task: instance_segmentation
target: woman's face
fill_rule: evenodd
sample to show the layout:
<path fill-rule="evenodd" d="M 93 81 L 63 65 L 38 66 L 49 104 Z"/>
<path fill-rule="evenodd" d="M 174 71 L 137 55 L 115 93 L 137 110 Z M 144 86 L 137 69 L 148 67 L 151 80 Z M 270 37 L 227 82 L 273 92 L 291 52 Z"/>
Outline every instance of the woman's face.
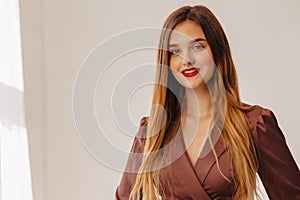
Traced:
<path fill-rule="evenodd" d="M 169 65 L 175 78 L 180 84 L 186 88 L 195 89 L 206 85 L 213 75 L 215 66 L 212 52 L 201 27 L 196 23 L 189 20 L 183 22 L 176 25 L 170 36 L 169 51 L 171 52 Z"/>

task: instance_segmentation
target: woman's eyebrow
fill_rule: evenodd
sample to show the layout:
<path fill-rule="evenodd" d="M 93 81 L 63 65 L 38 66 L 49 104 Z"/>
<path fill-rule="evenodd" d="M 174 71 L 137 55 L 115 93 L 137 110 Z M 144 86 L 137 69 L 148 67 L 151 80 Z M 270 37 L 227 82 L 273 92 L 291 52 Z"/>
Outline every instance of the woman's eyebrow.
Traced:
<path fill-rule="evenodd" d="M 198 38 L 194 39 L 189 42 L 190 44 L 201 41 L 206 41 L 206 39 L 202 38 Z M 177 44 L 169 44 L 169 48 L 172 47 L 180 46 Z"/>
<path fill-rule="evenodd" d="M 193 40 L 189 43 L 192 43 L 200 41 L 206 41 L 206 39 L 202 38 L 197 38 Z"/>

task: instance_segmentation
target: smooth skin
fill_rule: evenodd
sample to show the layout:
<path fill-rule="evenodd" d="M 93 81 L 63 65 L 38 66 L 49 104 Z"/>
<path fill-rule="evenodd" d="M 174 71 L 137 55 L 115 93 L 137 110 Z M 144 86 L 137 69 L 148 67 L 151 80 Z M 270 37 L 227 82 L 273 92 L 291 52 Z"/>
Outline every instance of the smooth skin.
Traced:
<path fill-rule="evenodd" d="M 171 53 L 170 61 L 169 65 L 175 78 L 180 84 L 186 88 L 186 99 L 184 107 L 184 112 L 182 115 L 182 130 L 185 143 L 187 149 L 187 153 L 191 163 L 194 167 L 198 159 L 205 140 L 207 136 L 208 127 L 211 120 L 211 101 L 209 92 L 206 84 L 212 77 L 215 69 L 215 65 L 213 61 L 213 54 L 201 27 L 197 23 L 187 20 L 175 26 L 170 38 L 169 50 Z M 185 77 L 180 71 L 194 67 L 195 67 L 200 69 L 199 73 L 192 77 Z"/>

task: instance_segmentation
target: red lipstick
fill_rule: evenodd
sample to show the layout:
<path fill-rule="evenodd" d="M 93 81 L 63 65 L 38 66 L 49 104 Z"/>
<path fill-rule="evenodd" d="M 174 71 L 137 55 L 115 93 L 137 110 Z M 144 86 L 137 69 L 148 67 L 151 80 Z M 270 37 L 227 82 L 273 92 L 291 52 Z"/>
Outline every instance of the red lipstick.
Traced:
<path fill-rule="evenodd" d="M 191 68 L 185 69 L 180 72 L 186 77 L 192 77 L 198 74 L 200 70 L 201 69 L 193 67 Z"/>

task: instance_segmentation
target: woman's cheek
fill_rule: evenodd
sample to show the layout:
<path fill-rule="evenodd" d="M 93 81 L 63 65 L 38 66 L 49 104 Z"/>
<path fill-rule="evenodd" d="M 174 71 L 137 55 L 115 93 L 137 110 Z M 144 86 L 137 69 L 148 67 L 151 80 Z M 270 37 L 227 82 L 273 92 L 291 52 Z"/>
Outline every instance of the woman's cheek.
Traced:
<path fill-rule="evenodd" d="M 210 59 L 208 60 L 206 61 L 208 62 L 203 62 L 202 67 L 202 69 L 200 71 L 200 75 L 205 79 L 206 83 L 210 80 L 214 72 L 215 68 L 214 62 Z"/>
<path fill-rule="evenodd" d="M 176 81 L 180 84 L 185 87 L 189 85 L 188 81 L 187 80 L 178 70 L 172 69 L 171 70 L 173 75 Z"/>
<path fill-rule="evenodd" d="M 170 68 L 173 70 L 179 70 L 180 66 L 179 67 L 179 63 L 180 65 L 178 57 L 172 57 L 170 60 Z"/>

